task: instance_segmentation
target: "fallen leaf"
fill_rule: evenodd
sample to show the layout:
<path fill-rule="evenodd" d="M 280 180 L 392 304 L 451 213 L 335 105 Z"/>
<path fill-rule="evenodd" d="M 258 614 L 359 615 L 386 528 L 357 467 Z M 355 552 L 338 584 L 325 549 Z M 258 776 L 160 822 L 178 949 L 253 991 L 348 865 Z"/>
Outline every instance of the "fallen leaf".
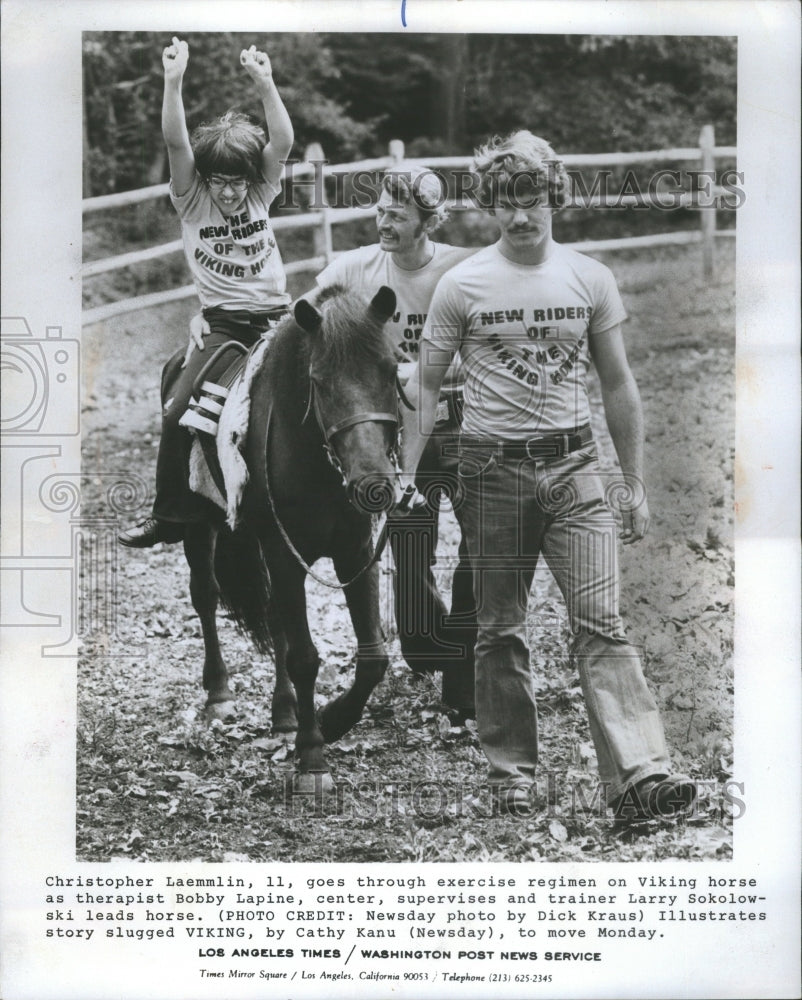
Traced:
<path fill-rule="evenodd" d="M 286 740 L 281 737 L 262 737 L 254 740 L 249 743 L 249 746 L 258 749 L 270 751 L 286 745 Z"/>
<path fill-rule="evenodd" d="M 347 737 L 337 742 L 336 747 L 344 753 L 350 753 L 362 747 L 363 743 L 361 739 L 354 737 Z"/>

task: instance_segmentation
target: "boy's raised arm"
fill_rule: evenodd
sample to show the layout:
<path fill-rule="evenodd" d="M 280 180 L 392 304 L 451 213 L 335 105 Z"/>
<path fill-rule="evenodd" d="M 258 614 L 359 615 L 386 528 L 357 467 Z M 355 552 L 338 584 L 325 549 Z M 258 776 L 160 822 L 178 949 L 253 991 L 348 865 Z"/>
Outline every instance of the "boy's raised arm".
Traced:
<path fill-rule="evenodd" d="M 165 48 L 163 54 L 164 80 L 164 91 L 162 111 L 162 130 L 168 153 L 173 192 L 178 196 L 185 194 L 191 186 L 195 172 L 195 163 L 187 129 L 182 96 L 182 83 L 188 60 L 188 44 L 174 36 L 171 45 Z"/>
<path fill-rule="evenodd" d="M 241 51 L 240 62 L 255 84 L 263 104 L 268 133 L 268 141 L 262 153 L 264 178 L 271 184 L 278 184 L 284 163 L 289 155 L 294 138 L 293 128 L 289 116 L 273 80 L 271 63 L 266 53 L 259 51 L 252 45 L 249 49 Z"/>

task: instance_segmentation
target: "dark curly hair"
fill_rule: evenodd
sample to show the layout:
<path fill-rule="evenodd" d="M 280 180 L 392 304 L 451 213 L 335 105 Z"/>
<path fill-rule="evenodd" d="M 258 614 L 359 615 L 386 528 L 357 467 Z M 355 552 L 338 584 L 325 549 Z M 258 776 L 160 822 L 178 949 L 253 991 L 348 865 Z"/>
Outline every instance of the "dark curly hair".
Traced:
<path fill-rule="evenodd" d="M 197 170 L 204 179 L 215 173 L 241 176 L 254 183 L 262 179 L 262 154 L 266 141 L 265 131 L 245 114 L 230 110 L 218 120 L 198 126 L 191 135 L 191 142 Z"/>
<path fill-rule="evenodd" d="M 401 162 L 388 168 L 382 178 L 382 189 L 401 204 L 414 204 L 423 220 L 435 219 L 438 226 L 445 221 L 448 215 L 448 211 L 445 205 L 446 193 L 442 178 L 432 170 L 418 165 Z"/>

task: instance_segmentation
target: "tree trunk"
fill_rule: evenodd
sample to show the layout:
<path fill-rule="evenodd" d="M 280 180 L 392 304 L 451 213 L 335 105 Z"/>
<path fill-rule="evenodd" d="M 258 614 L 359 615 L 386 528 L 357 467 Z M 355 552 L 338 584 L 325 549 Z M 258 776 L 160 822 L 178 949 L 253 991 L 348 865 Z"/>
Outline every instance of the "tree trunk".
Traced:
<path fill-rule="evenodd" d="M 163 145 L 160 145 L 156 153 L 148 170 L 147 177 L 147 181 L 149 185 L 155 185 L 160 183 L 164 180 L 166 163 L 166 150 Z"/>
<path fill-rule="evenodd" d="M 463 34 L 447 34 L 442 36 L 440 47 L 441 67 L 439 85 L 434 91 L 433 120 L 433 129 L 435 137 L 441 139 L 448 152 L 457 152 L 464 146 L 466 130 L 465 103 L 465 83 L 467 59 L 467 36 Z"/>

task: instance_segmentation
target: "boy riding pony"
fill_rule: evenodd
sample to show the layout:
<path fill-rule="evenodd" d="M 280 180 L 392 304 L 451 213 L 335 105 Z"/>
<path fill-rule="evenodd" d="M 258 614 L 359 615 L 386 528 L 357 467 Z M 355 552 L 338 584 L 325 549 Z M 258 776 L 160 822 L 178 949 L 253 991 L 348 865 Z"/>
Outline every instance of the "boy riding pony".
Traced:
<path fill-rule="evenodd" d="M 268 208 L 278 194 L 282 166 L 291 149 L 294 129 L 274 83 L 269 57 L 252 46 L 240 54 L 240 62 L 253 81 L 262 102 L 269 135 L 243 114 L 232 111 L 188 134 L 181 90 L 189 55 L 187 42 L 174 38 L 163 54 L 165 82 L 161 125 L 170 163 L 170 198 L 180 218 L 185 252 L 209 330 L 203 354 L 192 350 L 192 342 L 164 407 L 156 476 L 156 495 L 151 517 L 117 534 L 120 544 L 137 548 L 182 540 L 185 524 L 206 518 L 206 502 L 189 489 L 189 456 L 192 438 L 187 426 L 214 431 L 214 415 L 189 409 L 193 385 L 206 360 L 223 344 L 237 342 L 248 349 L 287 312 L 289 302 L 283 265 L 268 216 Z M 163 391 L 176 368 L 169 361 L 163 372 Z M 231 361 L 230 354 L 220 361 L 223 371 Z"/>

